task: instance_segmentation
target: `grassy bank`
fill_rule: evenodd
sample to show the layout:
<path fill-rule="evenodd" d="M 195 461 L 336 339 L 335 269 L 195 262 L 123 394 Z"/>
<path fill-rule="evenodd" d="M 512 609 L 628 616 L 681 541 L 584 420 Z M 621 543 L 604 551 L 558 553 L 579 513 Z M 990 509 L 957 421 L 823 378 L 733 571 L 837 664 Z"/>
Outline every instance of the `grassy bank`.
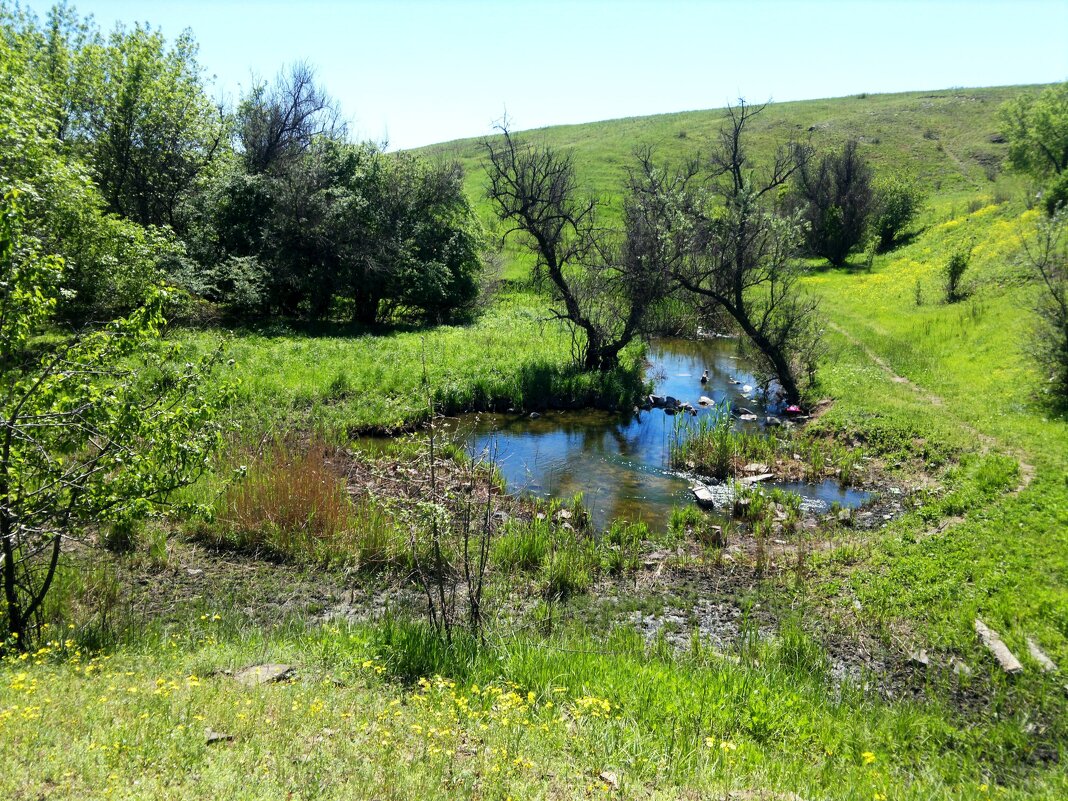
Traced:
<path fill-rule="evenodd" d="M 428 393 L 438 413 L 484 410 L 564 408 L 595 406 L 628 408 L 642 392 L 641 347 L 637 345 L 625 352 L 624 366 L 606 374 L 588 374 L 575 369 L 570 334 L 560 322 L 548 319 L 545 299 L 523 291 L 499 296 L 491 308 L 470 325 L 433 327 L 422 330 L 369 333 L 336 328 L 304 329 L 288 326 L 235 332 L 227 346 L 234 363 L 233 376 L 238 383 L 234 413 L 237 419 L 255 431 L 314 428 L 335 434 L 406 429 L 428 418 Z M 215 335 L 190 332 L 183 336 L 188 348 L 205 347 Z"/>
<path fill-rule="evenodd" d="M 1059 798 L 1066 786 L 1063 768 L 1051 766 L 1041 779 L 1008 767 L 1051 757 L 1020 731 L 1017 712 L 980 728 L 937 701 L 885 703 L 869 699 L 851 683 L 829 694 L 823 655 L 795 628 L 783 627 L 774 639 L 753 645 L 735 664 L 700 648 L 684 655 L 649 651 L 638 635 L 622 628 L 606 641 L 594 642 L 580 633 L 547 638 L 514 637 L 479 658 L 434 648 L 419 628 L 394 624 L 281 631 L 266 637 L 260 632 L 235 630 L 225 609 L 179 632 L 144 636 L 139 645 L 97 658 L 60 648 L 0 667 L 0 751 L 8 765 L 0 784 L 5 798 L 67 797 L 386 798 L 480 797 L 777 798 L 774 791 L 792 791 L 806 798 L 866 799 Z M 281 683 L 245 687 L 232 672 L 266 660 L 295 665 L 296 673 Z M 1014 689 L 999 690 L 1004 710 L 1014 710 Z"/>

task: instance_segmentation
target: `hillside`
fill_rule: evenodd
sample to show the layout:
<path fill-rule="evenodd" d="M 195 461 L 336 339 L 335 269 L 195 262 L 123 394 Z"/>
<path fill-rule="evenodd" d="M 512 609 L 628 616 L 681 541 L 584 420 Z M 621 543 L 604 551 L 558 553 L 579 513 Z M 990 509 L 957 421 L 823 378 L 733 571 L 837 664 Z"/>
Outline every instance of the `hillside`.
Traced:
<path fill-rule="evenodd" d="M 995 114 L 1001 103 L 1024 92 L 1035 91 L 1039 86 L 1015 86 L 867 95 L 770 104 L 750 127 L 752 156 L 760 164 L 779 145 L 792 139 L 809 142 L 817 148 L 833 146 L 855 137 L 861 144 L 863 155 L 880 171 L 892 171 L 913 177 L 933 193 L 945 198 L 989 190 L 999 177 L 1006 149 Z M 571 148 L 581 176 L 592 193 L 610 198 L 618 191 L 636 147 L 649 145 L 668 163 L 704 154 L 722 126 L 723 108 L 542 128 L 522 134 L 559 148 Z M 442 143 L 415 151 L 430 156 L 456 159 L 467 169 L 469 193 L 485 210 L 481 139 L 475 138 Z"/>

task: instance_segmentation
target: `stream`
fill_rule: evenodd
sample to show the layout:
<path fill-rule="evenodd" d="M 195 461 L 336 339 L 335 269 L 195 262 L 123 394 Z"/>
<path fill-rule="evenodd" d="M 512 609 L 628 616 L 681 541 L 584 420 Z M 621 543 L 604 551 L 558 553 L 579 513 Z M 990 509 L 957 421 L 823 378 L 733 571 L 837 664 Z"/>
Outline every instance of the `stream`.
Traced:
<path fill-rule="evenodd" d="M 671 469 L 670 450 L 676 429 L 676 418 L 659 409 L 632 414 L 589 409 L 574 411 L 550 411 L 540 415 L 475 413 L 458 416 L 450 426 L 473 457 L 493 455 L 510 491 L 563 500 L 581 492 L 596 529 L 601 529 L 616 518 L 644 522 L 653 530 L 665 529 L 673 507 L 692 503 L 691 477 Z M 712 408 L 697 405 L 702 395 L 719 403 L 728 399 L 734 409 L 744 407 L 758 417 L 757 421 L 735 421 L 735 426 L 757 431 L 765 429 L 767 416 L 780 410 L 766 403 L 739 353 L 737 340 L 721 338 L 696 340 L 658 338 L 648 345 L 648 377 L 655 383 L 655 394 L 672 396 L 695 407 L 699 416 L 715 413 Z M 834 479 L 820 483 L 770 482 L 766 484 L 800 494 L 813 511 L 827 510 L 833 502 L 852 509 L 863 504 L 870 495 L 862 490 L 841 487 Z M 701 376 L 707 368 L 709 381 L 702 385 Z"/>

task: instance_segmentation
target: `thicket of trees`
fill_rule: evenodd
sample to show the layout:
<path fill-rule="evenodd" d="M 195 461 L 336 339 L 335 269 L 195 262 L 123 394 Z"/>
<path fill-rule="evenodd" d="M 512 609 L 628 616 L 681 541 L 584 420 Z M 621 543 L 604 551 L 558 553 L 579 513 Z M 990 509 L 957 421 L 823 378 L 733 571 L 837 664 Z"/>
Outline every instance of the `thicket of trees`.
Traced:
<path fill-rule="evenodd" d="M 456 166 L 389 154 L 376 144 L 350 142 L 336 107 L 305 64 L 281 72 L 275 82 L 256 84 L 233 110 L 209 99 L 192 34 L 185 32 L 169 45 L 159 32 L 141 26 L 118 28 L 106 37 L 64 5 L 52 9 L 43 23 L 6 3 L 0 9 L 0 183 L 23 190 L 27 221 L 46 250 L 65 258 L 64 293 L 56 313 L 71 320 L 102 319 L 138 307 L 151 287 L 162 279 L 234 315 L 250 318 L 276 316 L 347 319 L 369 324 L 403 317 L 439 320 L 463 314 L 478 297 L 483 234 L 462 190 L 462 175 Z"/>
<path fill-rule="evenodd" d="M 190 358 L 162 337 L 167 318 L 205 306 L 252 319 L 278 315 L 380 322 L 399 317 L 441 319 L 464 313 L 479 293 L 481 230 L 461 189 L 463 177 L 455 167 L 387 153 L 374 144 L 350 142 L 329 99 L 302 65 L 283 73 L 273 85 L 257 85 L 234 110 L 219 107 L 208 98 L 194 42 L 188 32 L 169 45 L 159 33 L 139 26 L 103 35 L 64 5 L 52 9 L 44 23 L 0 0 L 0 626 L 0 647 L 27 647 L 43 617 L 65 543 L 87 534 L 128 531 L 206 469 L 222 435 L 218 414 L 226 395 L 216 375 L 220 352 Z"/>
<path fill-rule="evenodd" d="M 1063 82 L 1036 93 L 1023 94 L 1006 104 L 1001 110 L 1001 117 L 1009 144 L 1009 162 L 1012 167 L 1033 176 L 1044 184 L 1044 206 L 1051 217 L 1061 207 L 1068 206 L 1068 82 Z"/>

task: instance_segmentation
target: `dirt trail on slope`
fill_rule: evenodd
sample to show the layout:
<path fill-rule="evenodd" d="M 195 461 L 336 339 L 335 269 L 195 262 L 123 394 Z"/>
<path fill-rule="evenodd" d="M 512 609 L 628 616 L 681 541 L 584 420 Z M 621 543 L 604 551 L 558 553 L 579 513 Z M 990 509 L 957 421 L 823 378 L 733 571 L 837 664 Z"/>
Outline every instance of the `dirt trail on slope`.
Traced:
<path fill-rule="evenodd" d="M 944 408 L 944 400 L 938 395 L 907 378 L 896 373 L 886 361 L 846 329 L 833 321 L 827 321 L 828 325 L 860 350 L 895 383 L 904 385 L 933 407 Z M 1023 452 L 1006 446 L 995 438 L 980 431 L 969 423 L 954 417 L 955 422 L 982 444 L 984 453 L 995 450 L 1009 454 L 1018 462 L 1020 473 L 1020 481 L 1011 492 L 1016 495 L 1028 487 L 1035 475 L 1035 467 L 1027 461 Z M 947 519 L 935 530 L 942 531 L 952 523 Z"/>

